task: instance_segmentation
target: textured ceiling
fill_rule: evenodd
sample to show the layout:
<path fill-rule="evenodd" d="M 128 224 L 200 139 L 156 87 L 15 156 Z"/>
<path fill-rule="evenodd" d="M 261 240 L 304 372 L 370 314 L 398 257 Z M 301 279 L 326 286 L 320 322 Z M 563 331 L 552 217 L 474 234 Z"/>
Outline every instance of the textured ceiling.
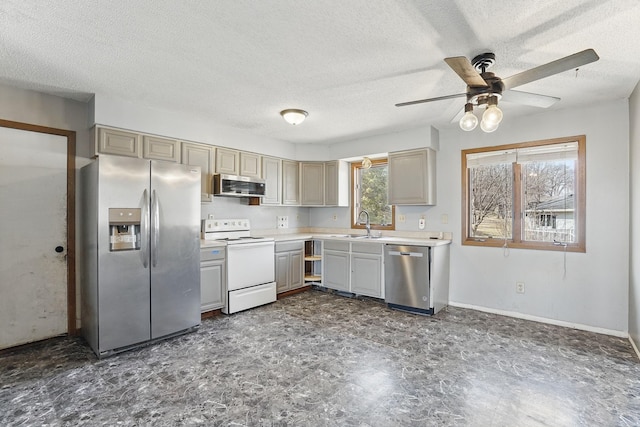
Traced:
<path fill-rule="evenodd" d="M 491 70 L 503 78 L 588 48 L 596 49 L 600 61 L 522 86 L 516 89 L 562 98 L 551 110 L 629 97 L 640 76 L 640 3 L 636 0 L 563 0 L 559 1 L 503 0 L 279 0 L 267 1 L 245 0 L 138 0 L 134 1 L 98 0 L 3 0 L 0 5 L 0 82 L 82 100 L 96 93 L 162 109 L 177 110 L 215 122 L 269 137 L 299 143 L 329 143 L 428 125 L 447 128 L 465 103 L 462 98 L 397 108 L 394 103 L 465 92 L 465 84 L 442 60 L 450 56 L 473 56 L 486 51 L 496 52 L 497 62 Z M 301 108 L 310 112 L 307 121 L 296 127 L 286 124 L 277 113 L 284 108 Z M 502 102 L 505 118 L 538 112 L 538 108 Z"/>

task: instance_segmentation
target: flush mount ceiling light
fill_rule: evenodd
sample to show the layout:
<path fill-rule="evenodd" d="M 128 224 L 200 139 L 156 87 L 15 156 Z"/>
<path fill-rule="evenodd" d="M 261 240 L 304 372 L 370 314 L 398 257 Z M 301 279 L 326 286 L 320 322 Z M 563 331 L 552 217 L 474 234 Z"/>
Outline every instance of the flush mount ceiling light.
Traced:
<path fill-rule="evenodd" d="M 368 157 L 364 157 L 361 164 L 362 166 L 362 168 L 367 169 L 371 168 L 372 164 L 372 162 L 370 158 Z"/>
<path fill-rule="evenodd" d="M 280 114 L 283 118 L 287 122 L 292 125 L 297 125 L 302 123 L 308 115 L 308 112 L 300 109 L 285 109 L 280 112 Z"/>

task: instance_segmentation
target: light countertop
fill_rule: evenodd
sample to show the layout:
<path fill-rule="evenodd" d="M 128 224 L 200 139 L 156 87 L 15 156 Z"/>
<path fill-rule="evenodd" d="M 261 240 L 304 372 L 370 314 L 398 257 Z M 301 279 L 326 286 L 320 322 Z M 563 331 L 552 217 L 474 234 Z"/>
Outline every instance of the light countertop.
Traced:
<path fill-rule="evenodd" d="M 274 238 L 275 242 L 316 239 L 317 240 L 339 240 L 360 243 L 398 244 L 408 244 L 418 246 L 439 246 L 451 244 L 451 240 L 447 239 L 438 239 L 407 237 L 384 236 L 373 238 L 365 238 L 363 233 L 358 235 L 363 237 L 349 237 L 353 235 L 339 234 L 307 233 L 294 233 L 290 234 L 285 234 L 269 236 Z"/>

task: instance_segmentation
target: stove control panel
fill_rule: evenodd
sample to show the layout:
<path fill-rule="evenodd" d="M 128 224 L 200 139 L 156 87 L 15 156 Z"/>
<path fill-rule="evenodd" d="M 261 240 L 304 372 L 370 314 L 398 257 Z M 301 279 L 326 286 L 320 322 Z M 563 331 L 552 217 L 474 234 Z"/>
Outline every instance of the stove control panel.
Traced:
<path fill-rule="evenodd" d="M 250 231 L 250 223 L 248 219 L 206 219 L 202 221 L 202 232 L 218 232 L 241 231 Z"/>

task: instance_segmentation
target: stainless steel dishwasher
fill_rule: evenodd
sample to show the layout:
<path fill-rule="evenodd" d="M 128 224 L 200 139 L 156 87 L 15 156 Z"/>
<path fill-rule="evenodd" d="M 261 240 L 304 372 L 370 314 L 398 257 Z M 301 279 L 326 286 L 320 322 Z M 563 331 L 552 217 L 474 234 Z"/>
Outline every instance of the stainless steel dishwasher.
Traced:
<path fill-rule="evenodd" d="M 385 245 L 385 300 L 389 307 L 421 314 L 434 314 L 430 288 L 430 266 L 431 248 L 423 246 L 393 245 Z"/>

